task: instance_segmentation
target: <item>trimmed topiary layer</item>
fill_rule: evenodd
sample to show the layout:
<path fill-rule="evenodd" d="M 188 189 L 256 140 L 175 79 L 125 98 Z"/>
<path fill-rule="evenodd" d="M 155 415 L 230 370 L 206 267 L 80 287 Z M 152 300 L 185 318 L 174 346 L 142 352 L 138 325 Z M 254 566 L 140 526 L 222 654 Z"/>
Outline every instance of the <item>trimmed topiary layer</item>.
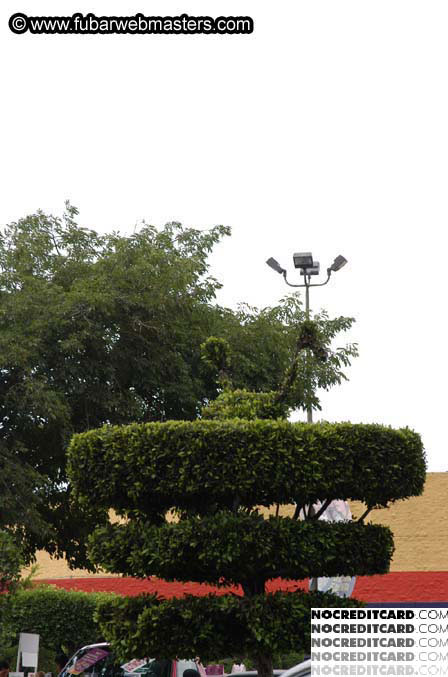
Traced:
<path fill-rule="evenodd" d="M 270 505 L 277 503 L 313 504 L 318 499 L 348 499 L 364 501 L 369 506 L 385 506 L 393 501 L 422 494 L 425 476 L 425 460 L 420 436 L 409 429 L 396 430 L 376 424 L 325 423 L 315 424 L 292 423 L 285 421 L 235 419 L 227 421 L 206 421 L 136 424 L 120 427 L 107 426 L 74 436 L 69 448 L 69 473 L 80 499 L 90 504 L 94 495 L 96 505 L 126 511 L 134 509 L 150 515 L 162 514 L 169 508 L 193 508 L 199 512 L 207 512 L 212 506 L 233 507 L 236 498 L 241 506 Z"/>
<path fill-rule="evenodd" d="M 257 580 L 264 581 L 279 577 L 293 581 L 313 576 L 368 575 L 387 572 L 394 547 L 392 534 L 388 527 L 353 522 L 332 524 L 321 521 L 296 521 L 279 517 L 264 518 L 255 514 L 245 515 L 221 512 L 208 517 L 185 519 L 178 523 L 168 523 L 162 526 L 148 526 L 142 523 L 116 524 L 97 530 L 91 540 L 89 550 L 93 559 L 107 570 L 140 577 L 154 575 L 165 580 L 194 581 L 219 585 L 224 580 L 227 585 L 246 583 Z"/>
<path fill-rule="evenodd" d="M 244 598 L 234 595 L 196 597 L 190 596 L 181 599 L 161 600 L 149 595 L 143 595 L 136 598 L 123 598 L 102 603 L 99 607 L 98 616 L 101 626 L 119 656 L 125 660 L 130 655 L 143 655 L 147 652 L 162 658 L 168 658 L 173 655 L 200 655 L 203 660 L 219 655 L 227 655 L 230 645 L 234 655 L 251 656 L 270 651 L 273 646 L 278 653 L 309 650 L 311 625 L 311 607 L 361 607 L 365 605 L 357 600 L 341 598 L 329 593 L 306 593 L 298 592 L 281 592 Z"/>

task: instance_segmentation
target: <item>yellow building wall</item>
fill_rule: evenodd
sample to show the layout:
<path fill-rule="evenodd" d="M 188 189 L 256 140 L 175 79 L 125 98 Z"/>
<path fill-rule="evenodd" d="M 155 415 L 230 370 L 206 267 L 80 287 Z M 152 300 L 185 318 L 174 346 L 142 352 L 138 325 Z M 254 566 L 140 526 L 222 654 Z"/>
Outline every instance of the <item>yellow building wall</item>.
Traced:
<path fill-rule="evenodd" d="M 388 509 L 372 511 L 366 521 L 388 525 L 394 534 L 395 550 L 390 572 L 415 571 L 448 571 L 448 472 L 443 473 L 427 473 L 424 492 L 422 496 L 403 501 L 398 501 Z M 351 506 L 354 516 L 360 516 L 365 508 L 361 503 L 352 503 Z"/>

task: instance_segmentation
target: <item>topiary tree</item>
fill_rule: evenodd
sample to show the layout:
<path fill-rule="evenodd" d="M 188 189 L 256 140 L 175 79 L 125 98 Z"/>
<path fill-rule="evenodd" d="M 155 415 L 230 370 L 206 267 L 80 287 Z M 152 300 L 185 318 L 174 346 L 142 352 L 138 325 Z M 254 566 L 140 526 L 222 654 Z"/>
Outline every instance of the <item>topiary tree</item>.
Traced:
<path fill-rule="evenodd" d="M 242 596 L 232 593 L 167 600 L 148 595 L 132 599 L 117 599 L 99 606 L 99 622 L 103 633 L 123 658 L 133 655 L 164 657 L 201 655 L 205 658 L 231 654 L 252 657 L 261 677 L 271 677 L 273 654 L 309 648 L 310 609 L 314 606 L 356 606 L 359 602 L 321 593 L 286 592 L 266 593 L 266 583 L 273 579 L 297 580 L 312 576 L 369 575 L 387 572 L 393 551 L 393 536 L 387 527 L 364 523 L 365 514 L 357 522 L 331 523 L 318 521 L 321 511 L 312 516 L 306 506 L 339 498 L 365 501 L 367 510 L 422 493 L 425 473 L 424 455 L 420 436 L 408 429 L 395 430 L 379 425 L 289 423 L 285 418 L 287 409 L 276 393 L 246 394 L 241 391 L 224 391 L 203 415 L 202 420 L 110 426 L 74 436 L 69 449 L 69 474 L 79 502 L 117 511 L 124 521 L 98 528 L 89 539 L 90 557 L 108 571 L 141 577 L 152 575 L 171 581 L 193 581 L 221 586 L 241 585 Z M 259 509 L 280 503 L 297 505 L 293 517 L 272 516 L 264 518 Z M 175 511 L 176 521 L 167 521 L 168 511 Z"/>

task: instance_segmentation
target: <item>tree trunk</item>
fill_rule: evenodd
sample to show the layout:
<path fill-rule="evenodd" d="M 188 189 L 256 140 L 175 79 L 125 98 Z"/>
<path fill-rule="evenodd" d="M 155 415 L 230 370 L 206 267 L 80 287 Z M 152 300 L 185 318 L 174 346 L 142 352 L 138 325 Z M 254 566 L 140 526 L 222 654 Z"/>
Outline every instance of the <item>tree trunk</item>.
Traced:
<path fill-rule="evenodd" d="M 241 585 L 245 597 L 251 597 L 256 595 L 265 594 L 266 590 L 265 589 L 265 580 L 264 579 L 260 580 L 253 580 L 250 582 L 242 582 Z"/>
<path fill-rule="evenodd" d="M 273 668 L 272 655 L 260 654 L 255 658 L 255 663 L 258 673 L 258 677 L 273 677 Z"/>

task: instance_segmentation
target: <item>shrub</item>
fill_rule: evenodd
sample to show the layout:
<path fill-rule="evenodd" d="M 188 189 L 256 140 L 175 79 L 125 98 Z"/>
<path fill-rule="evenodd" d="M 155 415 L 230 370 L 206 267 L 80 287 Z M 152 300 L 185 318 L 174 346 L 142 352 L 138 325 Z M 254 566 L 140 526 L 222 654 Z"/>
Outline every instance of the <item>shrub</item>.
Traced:
<path fill-rule="evenodd" d="M 0 640 L 3 647 L 11 647 L 17 643 L 19 632 L 25 632 L 36 633 L 40 635 L 40 641 L 43 646 L 54 651 L 59 651 L 62 645 L 68 642 L 73 642 L 77 647 L 100 640 L 100 630 L 94 616 L 98 603 L 116 597 L 113 593 L 88 593 L 80 591 L 69 591 L 51 586 L 42 586 L 29 590 L 19 590 L 14 595 L 9 595 L 2 608 L 2 619 Z"/>
<path fill-rule="evenodd" d="M 231 418 L 241 418 L 251 420 L 258 418 L 263 419 L 276 419 L 280 418 L 284 419 L 288 416 L 289 408 L 285 403 L 279 401 L 277 392 L 252 392 L 245 390 L 226 390 L 201 410 L 203 419 L 212 419 L 225 420 Z"/>

